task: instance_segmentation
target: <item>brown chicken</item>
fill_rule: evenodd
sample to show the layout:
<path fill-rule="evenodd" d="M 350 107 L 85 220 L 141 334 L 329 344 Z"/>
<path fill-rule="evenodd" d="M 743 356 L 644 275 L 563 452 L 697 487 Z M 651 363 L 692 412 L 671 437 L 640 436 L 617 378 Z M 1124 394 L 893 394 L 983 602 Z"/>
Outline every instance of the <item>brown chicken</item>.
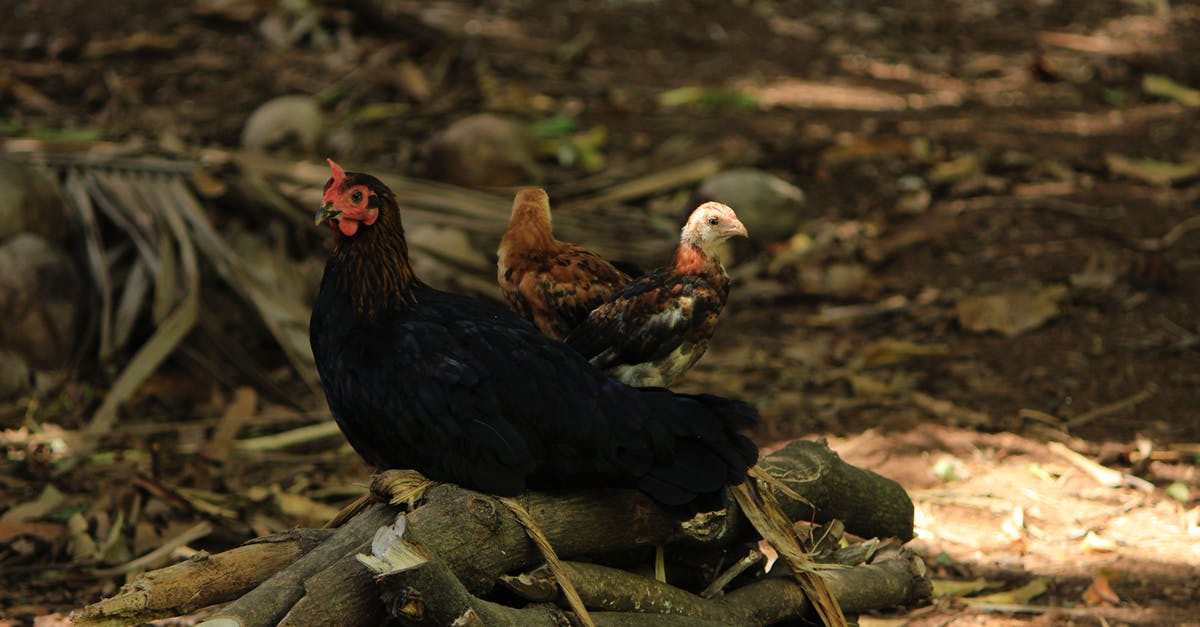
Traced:
<path fill-rule="evenodd" d="M 630 282 L 630 276 L 600 256 L 577 244 L 562 242 L 554 238 L 552 231 L 549 198 L 543 189 L 523 189 L 516 194 L 509 226 L 499 246 L 497 278 L 505 301 L 511 309 L 531 321 L 547 336 L 560 340 L 586 318 L 595 307 L 606 301 L 620 288 Z"/>
<path fill-rule="evenodd" d="M 592 363 L 628 385 L 666 387 L 688 370 L 705 352 L 729 293 L 729 278 L 719 260 L 717 251 L 722 242 L 733 236 L 748 236 L 745 227 L 728 206 L 713 201 L 701 205 L 692 213 L 682 231 L 681 240 L 671 264 L 638 278 L 617 292 L 612 299 L 596 308 L 565 338 L 565 342 L 585 356 Z"/>

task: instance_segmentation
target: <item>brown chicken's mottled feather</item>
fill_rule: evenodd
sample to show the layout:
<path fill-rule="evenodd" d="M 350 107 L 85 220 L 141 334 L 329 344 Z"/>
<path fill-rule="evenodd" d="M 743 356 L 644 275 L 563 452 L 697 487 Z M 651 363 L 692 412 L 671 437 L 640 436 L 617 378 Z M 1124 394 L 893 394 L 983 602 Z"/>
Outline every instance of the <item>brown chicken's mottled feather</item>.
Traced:
<path fill-rule="evenodd" d="M 498 282 L 505 301 L 511 309 L 531 321 L 545 334 L 556 339 L 561 339 L 583 320 L 595 307 L 609 299 L 615 291 L 631 281 L 629 276 L 598 255 L 577 244 L 558 241 L 552 234 L 548 196 L 542 189 L 524 189 L 515 196 L 512 218 L 498 250 Z"/>
<path fill-rule="evenodd" d="M 671 264 L 638 278 L 617 292 L 611 300 L 597 307 L 563 340 L 597 366 L 628 385 L 666 387 L 691 368 L 706 350 L 728 296 L 730 281 L 715 252 L 718 244 L 731 236 L 746 234 L 745 228 L 727 206 L 707 202 L 696 210 L 683 230 L 680 243 Z"/>

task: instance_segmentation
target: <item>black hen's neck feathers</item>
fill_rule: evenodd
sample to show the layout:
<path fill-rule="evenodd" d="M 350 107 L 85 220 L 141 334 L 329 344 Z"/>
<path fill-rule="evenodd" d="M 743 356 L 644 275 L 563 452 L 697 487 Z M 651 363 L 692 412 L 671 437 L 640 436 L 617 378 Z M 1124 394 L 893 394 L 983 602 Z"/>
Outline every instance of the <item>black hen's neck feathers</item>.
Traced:
<path fill-rule="evenodd" d="M 334 240 L 333 251 L 325 272 L 331 273 L 338 290 L 348 296 L 360 315 L 369 318 L 389 315 L 415 303 L 415 291 L 425 285 L 415 276 L 412 269 L 398 204 L 394 194 L 377 178 L 363 173 L 347 172 L 342 188 L 349 189 L 357 185 L 365 185 L 379 198 L 379 216 L 375 223 L 369 226 L 360 227 L 354 235 L 348 236 L 338 233 Z"/>

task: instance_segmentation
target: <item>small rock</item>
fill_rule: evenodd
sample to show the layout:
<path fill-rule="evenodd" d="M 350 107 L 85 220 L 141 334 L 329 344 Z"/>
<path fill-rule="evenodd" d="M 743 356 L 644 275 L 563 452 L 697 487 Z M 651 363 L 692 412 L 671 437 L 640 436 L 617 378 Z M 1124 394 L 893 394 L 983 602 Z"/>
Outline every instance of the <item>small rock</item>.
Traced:
<path fill-rule="evenodd" d="M 32 232 L 52 242 L 61 242 L 69 231 L 68 212 L 55 184 L 46 172 L 28 163 L 4 159 L 0 159 L 0 242 L 22 232 Z"/>
<path fill-rule="evenodd" d="M 9 349 L 22 355 L 31 367 L 41 369 L 51 369 L 63 366 L 69 361 L 75 345 L 82 287 L 78 274 L 70 258 L 62 251 L 37 235 L 24 232 L 0 245 L 0 318 L 5 322 L 0 327 L 0 349 Z"/>
<path fill-rule="evenodd" d="M 766 243 L 784 241 L 792 236 L 804 218 L 802 210 L 805 199 L 803 191 L 796 186 L 774 175 L 757 169 L 743 168 L 720 172 L 703 181 L 695 193 L 695 202 L 688 206 L 707 201 L 717 201 L 732 207 L 749 232 L 751 240 Z"/>
<path fill-rule="evenodd" d="M 424 152 L 429 175 L 436 179 L 469 187 L 502 187 L 535 183 L 541 176 L 534 157 L 535 141 L 528 127 L 517 120 L 492 114 L 477 114 L 458 120 L 433 136 L 425 143 Z"/>
<path fill-rule="evenodd" d="M 305 156 L 315 155 L 323 124 L 320 108 L 316 100 L 308 96 L 283 96 L 268 101 L 257 108 L 247 119 L 241 135 L 241 144 L 245 149 L 255 152 L 266 152 L 295 147 Z"/>

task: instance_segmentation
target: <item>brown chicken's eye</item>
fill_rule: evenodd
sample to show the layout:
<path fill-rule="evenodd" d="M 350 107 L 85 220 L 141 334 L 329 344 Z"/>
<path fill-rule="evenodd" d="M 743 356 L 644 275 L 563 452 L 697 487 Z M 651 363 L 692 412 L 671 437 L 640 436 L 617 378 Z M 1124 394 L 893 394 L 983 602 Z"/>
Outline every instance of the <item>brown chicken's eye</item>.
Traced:
<path fill-rule="evenodd" d="M 707 222 L 709 225 L 716 226 L 719 222 L 719 218 L 718 218 L 714 216 L 709 218 L 708 218 Z"/>
<path fill-rule="evenodd" d="M 363 201 L 363 194 L 361 190 L 356 190 L 351 193 L 350 198 L 353 203 L 357 204 Z"/>

